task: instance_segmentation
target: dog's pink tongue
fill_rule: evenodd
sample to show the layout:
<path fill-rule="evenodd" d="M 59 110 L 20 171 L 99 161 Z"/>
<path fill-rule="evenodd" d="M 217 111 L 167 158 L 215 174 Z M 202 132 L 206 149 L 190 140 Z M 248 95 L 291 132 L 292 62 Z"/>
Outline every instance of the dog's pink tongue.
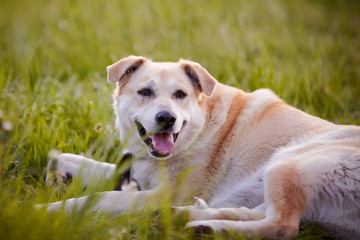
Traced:
<path fill-rule="evenodd" d="M 161 154 L 162 154 L 166 155 L 171 153 L 173 151 L 174 145 L 173 134 L 171 133 L 156 133 L 152 135 L 152 139 L 154 144 L 154 148 Z"/>

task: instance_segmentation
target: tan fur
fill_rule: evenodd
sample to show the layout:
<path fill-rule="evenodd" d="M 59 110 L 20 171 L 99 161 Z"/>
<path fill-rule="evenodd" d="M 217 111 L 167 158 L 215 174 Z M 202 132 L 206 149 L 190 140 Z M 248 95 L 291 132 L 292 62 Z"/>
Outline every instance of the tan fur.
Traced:
<path fill-rule="evenodd" d="M 224 152 L 227 147 L 226 143 L 230 137 L 230 133 L 234 125 L 246 102 L 245 97 L 239 93 L 238 95 L 234 96 L 232 100 L 231 104 L 226 115 L 226 119 L 225 123 L 221 127 L 221 128 L 217 130 L 214 137 L 217 141 L 216 145 L 214 146 L 210 155 L 212 156 L 210 160 L 207 165 L 205 170 L 203 170 L 206 175 L 205 177 L 204 185 L 199 187 L 200 191 L 197 194 L 202 195 L 201 189 L 206 189 L 209 184 L 212 180 L 218 178 L 217 173 L 221 168 L 223 164 L 222 157 Z"/>
<path fill-rule="evenodd" d="M 156 207 L 160 202 L 155 200 L 161 195 L 161 172 L 166 171 L 174 203 L 181 204 L 187 203 L 194 195 L 202 197 L 194 206 L 186 206 L 175 208 L 176 212 L 189 212 L 192 221 L 186 227 L 209 227 L 217 231 L 230 230 L 253 237 L 260 236 L 271 238 L 290 238 L 297 234 L 300 221 L 319 221 L 331 231 L 350 240 L 359 234 L 360 190 L 360 128 L 355 126 L 345 126 L 337 125 L 305 113 L 288 105 L 269 90 L 262 89 L 249 93 L 217 82 L 200 64 L 187 60 L 181 60 L 176 63 L 164 62 L 160 63 L 141 57 L 129 56 L 108 67 L 108 83 L 118 83 L 114 93 L 114 108 L 116 116 L 116 125 L 120 134 L 120 140 L 127 143 L 124 150 L 133 156 L 131 171 L 131 178 L 137 181 L 142 191 L 128 192 L 103 192 L 101 200 L 93 209 L 119 211 L 125 209 L 137 208 L 141 209 L 146 205 Z M 92 160 L 72 155 L 62 155 L 58 158 L 59 172 L 64 176 L 68 172 L 74 177 L 82 164 L 88 166 L 87 172 L 94 176 L 102 175 L 111 176 L 115 170 L 115 165 L 97 163 Z M 173 146 L 170 153 L 157 155 L 152 138 L 146 139 L 152 143 L 148 144 L 140 137 L 142 130 L 152 136 L 167 135 L 167 143 Z M 165 132 L 158 132 L 159 125 L 157 115 L 162 112 L 166 112 L 175 118 L 173 125 Z M 66 200 L 66 209 L 86 203 L 86 198 Z M 51 210 L 59 208 L 60 203 L 53 203 L 47 208 Z M 177 92 L 185 93 L 185 97 L 179 99 Z M 145 96 L 141 93 L 145 89 L 152 94 Z M 176 143 L 173 136 L 178 136 Z"/>
<path fill-rule="evenodd" d="M 299 184 L 300 180 L 296 164 L 291 164 L 288 163 L 277 166 L 274 170 L 273 168 L 268 174 L 269 200 L 270 198 L 275 208 L 275 211 L 278 218 L 277 223 L 282 226 L 290 226 L 295 228 L 299 225 L 299 221 L 304 210 L 306 206 L 306 198 L 307 198 L 305 189 Z"/>

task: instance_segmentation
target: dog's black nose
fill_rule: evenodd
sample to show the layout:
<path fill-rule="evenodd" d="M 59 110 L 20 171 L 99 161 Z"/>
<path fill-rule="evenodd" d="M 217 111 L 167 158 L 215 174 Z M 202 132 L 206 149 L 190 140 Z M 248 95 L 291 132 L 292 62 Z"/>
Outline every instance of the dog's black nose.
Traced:
<path fill-rule="evenodd" d="M 161 111 L 163 112 L 159 112 L 156 116 L 156 120 L 158 124 L 162 126 L 163 129 L 167 129 L 171 127 L 175 124 L 176 120 L 176 119 L 175 115 L 166 111 Z"/>

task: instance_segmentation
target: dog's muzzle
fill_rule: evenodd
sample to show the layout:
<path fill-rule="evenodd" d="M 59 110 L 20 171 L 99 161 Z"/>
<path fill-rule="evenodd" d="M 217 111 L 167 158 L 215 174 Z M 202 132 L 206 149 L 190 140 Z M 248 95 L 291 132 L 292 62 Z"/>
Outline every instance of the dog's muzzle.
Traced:
<path fill-rule="evenodd" d="M 173 133 L 171 130 L 176 121 L 176 117 L 166 112 L 161 112 L 156 116 L 156 120 L 159 125 L 158 129 L 156 129 L 156 132 L 147 132 L 146 130 L 139 121 L 135 121 L 139 134 L 142 139 L 148 148 L 150 154 L 157 158 L 164 158 L 169 157 L 172 152 L 179 133 Z"/>

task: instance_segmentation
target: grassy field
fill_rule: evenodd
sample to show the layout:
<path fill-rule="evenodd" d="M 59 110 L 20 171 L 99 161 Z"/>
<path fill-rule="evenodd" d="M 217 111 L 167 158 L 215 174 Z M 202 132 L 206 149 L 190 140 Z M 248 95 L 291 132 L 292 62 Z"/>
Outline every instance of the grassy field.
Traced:
<path fill-rule="evenodd" d="M 62 152 L 80 153 L 100 161 L 117 162 L 121 156 L 121 145 L 113 128 L 114 117 L 111 104 L 112 85 L 107 85 L 105 67 L 130 54 L 143 55 L 158 61 L 177 61 L 180 57 L 200 62 L 218 81 L 250 91 L 264 87 L 272 89 L 287 102 L 307 112 L 340 124 L 360 124 L 360 5 L 355 1 L 264 1 L 211 0 L 203 1 L 184 0 L 180 1 L 112 0 L 105 1 L 87 0 L 38 0 L 34 1 L 18 0 L 0 0 L 0 108 L 1 112 L 0 139 L 0 239 L 192 239 L 192 235 L 171 219 L 166 198 L 163 208 L 155 210 L 146 209 L 142 212 L 122 216 L 83 212 L 68 216 L 35 211 L 34 204 L 64 199 L 110 188 L 106 183 L 84 191 L 76 183 L 64 191 L 56 191 L 46 188 L 44 182 L 44 172 L 50 149 L 56 149 Z M 320 239 L 327 235 L 317 227 L 310 227 L 300 233 L 298 239 Z M 241 235 L 209 235 L 210 239 L 242 239 Z"/>

